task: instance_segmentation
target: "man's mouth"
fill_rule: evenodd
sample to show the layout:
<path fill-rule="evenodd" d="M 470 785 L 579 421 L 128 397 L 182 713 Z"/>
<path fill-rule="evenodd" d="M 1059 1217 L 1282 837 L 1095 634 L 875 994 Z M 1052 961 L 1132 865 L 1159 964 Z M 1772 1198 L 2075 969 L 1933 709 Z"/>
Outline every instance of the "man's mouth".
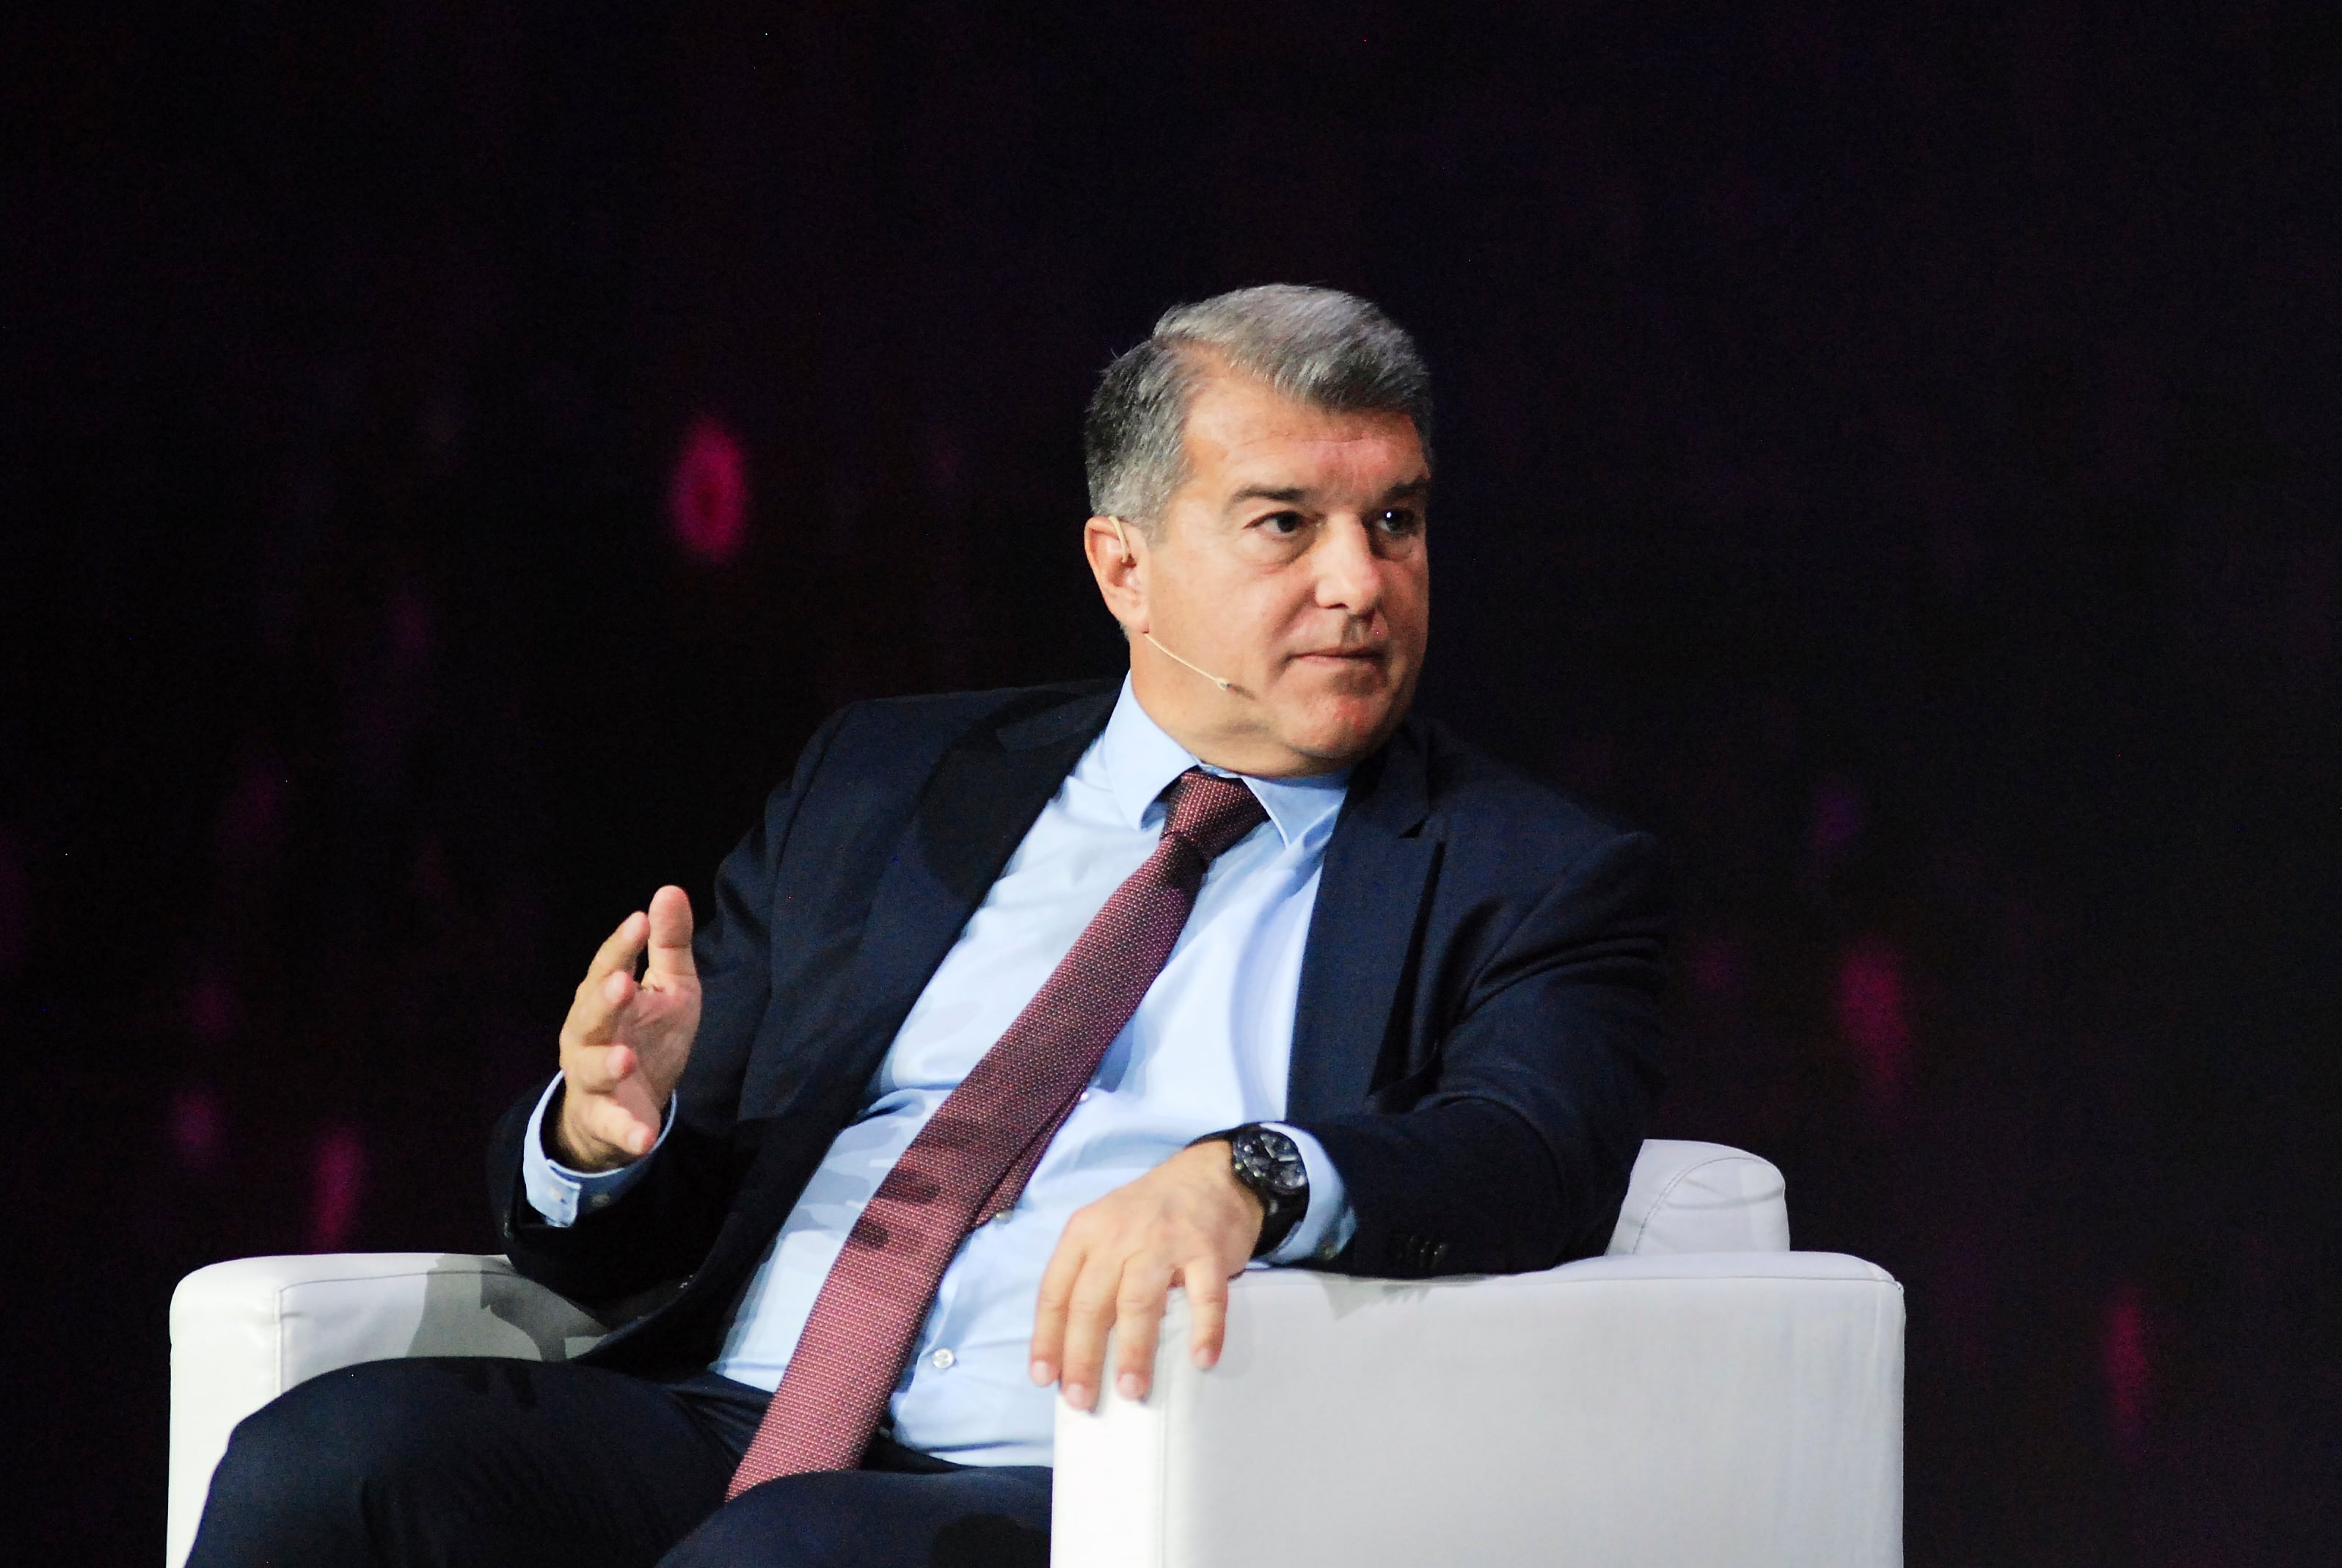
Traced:
<path fill-rule="evenodd" d="M 1359 671 L 1380 668 L 1386 659 L 1387 649 L 1380 647 L 1314 651 L 1293 655 L 1291 662 L 1298 665 L 1330 671 Z"/>

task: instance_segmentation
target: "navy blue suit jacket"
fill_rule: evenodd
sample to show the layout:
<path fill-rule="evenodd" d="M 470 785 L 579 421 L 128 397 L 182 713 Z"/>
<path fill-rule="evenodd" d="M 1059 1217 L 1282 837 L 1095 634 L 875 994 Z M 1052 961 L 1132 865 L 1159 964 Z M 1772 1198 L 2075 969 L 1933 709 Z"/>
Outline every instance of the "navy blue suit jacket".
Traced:
<path fill-rule="evenodd" d="M 1528 1271 L 1600 1252 L 1607 1241 L 1661 1079 L 1658 994 L 1666 913 L 1657 857 L 1647 836 L 1618 831 L 1413 717 L 1357 770 L 1326 852 L 1300 981 L 1285 1117 L 1318 1138 L 1344 1176 L 1358 1228 L 1332 1270 L 1383 1277 Z M 665 1298 L 589 1353 L 590 1361 L 656 1375 L 699 1369 L 712 1359 L 762 1256 L 836 1134 L 851 1119 L 903 1020 L 1034 821 L 1111 714 L 1113 683 L 860 703 L 826 722 L 755 829 L 723 864 L 694 947 L 705 990 L 703 1017 L 666 1144 L 624 1198 L 564 1229 L 544 1224 L 519 1187 L 520 1147 L 535 1092 L 504 1116 L 489 1150 L 490 1197 L 515 1266 L 555 1291 L 587 1303 Z"/>

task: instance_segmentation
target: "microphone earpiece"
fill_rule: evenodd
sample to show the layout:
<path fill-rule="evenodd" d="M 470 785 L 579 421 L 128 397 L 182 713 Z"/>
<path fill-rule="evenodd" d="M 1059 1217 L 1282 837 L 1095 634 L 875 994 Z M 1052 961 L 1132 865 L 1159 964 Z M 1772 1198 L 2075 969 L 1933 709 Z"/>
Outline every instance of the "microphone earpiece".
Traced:
<path fill-rule="evenodd" d="M 1176 663 L 1217 685 L 1224 692 L 1234 691 L 1234 685 L 1230 680 L 1214 674 L 1169 650 L 1149 633 L 1141 633 L 1142 636 L 1160 652 Z M 1126 558 L 1125 566 L 1136 565 L 1135 554 L 1131 550 L 1119 516 L 1112 519 Z"/>

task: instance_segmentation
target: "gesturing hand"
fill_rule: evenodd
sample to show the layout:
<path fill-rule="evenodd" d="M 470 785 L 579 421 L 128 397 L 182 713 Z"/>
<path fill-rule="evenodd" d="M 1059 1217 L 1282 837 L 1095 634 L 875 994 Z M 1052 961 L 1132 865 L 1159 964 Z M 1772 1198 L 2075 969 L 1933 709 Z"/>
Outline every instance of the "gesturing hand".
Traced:
<path fill-rule="evenodd" d="M 1065 1399 L 1076 1409 L 1089 1409 L 1096 1400 L 1108 1331 L 1117 1327 L 1116 1388 L 1126 1398 L 1143 1399 L 1148 1390 L 1168 1288 L 1184 1285 L 1193 1315 L 1192 1357 L 1198 1367 L 1214 1366 L 1222 1350 L 1230 1278 L 1246 1267 L 1265 1218 L 1260 1201 L 1233 1178 L 1227 1143 L 1216 1141 L 1190 1146 L 1136 1180 L 1077 1212 L 1069 1221 L 1041 1281 L 1031 1353 L 1031 1375 L 1037 1384 L 1061 1380 Z"/>
<path fill-rule="evenodd" d="M 691 947 L 693 915 L 686 894 L 672 885 L 659 888 L 646 912 L 630 914 L 601 946 L 579 986 L 560 1035 L 560 1061 L 565 1083 L 553 1142 L 561 1163 L 581 1171 L 601 1171 L 626 1164 L 654 1147 L 670 1096 L 685 1067 L 699 1021 L 701 993 Z M 647 946 L 647 959 L 639 981 L 634 973 Z"/>

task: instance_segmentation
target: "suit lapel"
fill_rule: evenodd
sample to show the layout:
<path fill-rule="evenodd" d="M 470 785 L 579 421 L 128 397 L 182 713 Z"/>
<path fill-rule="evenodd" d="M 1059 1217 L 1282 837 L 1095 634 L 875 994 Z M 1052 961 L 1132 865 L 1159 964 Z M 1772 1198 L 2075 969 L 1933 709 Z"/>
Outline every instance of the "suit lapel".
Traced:
<path fill-rule="evenodd" d="M 1116 690 L 1066 696 L 1063 690 L 1044 690 L 953 742 L 931 773 L 881 872 L 849 974 L 835 992 L 836 1017 L 810 1026 L 798 1049 L 816 1053 L 816 1066 L 791 1087 L 766 1096 L 751 1083 L 747 1099 L 765 1107 L 754 1119 L 791 1128 L 779 1136 L 767 1125 L 746 1172 L 731 1221 L 760 1252 L 838 1129 L 847 1123 L 913 1005 L 1031 826 L 1110 715 Z"/>
<path fill-rule="evenodd" d="M 1286 1115 L 1296 1120 L 1354 1112 L 1365 1105 L 1384 1049 L 1422 904 L 1438 855 L 1439 841 L 1421 831 L 1428 804 L 1422 731 L 1410 723 L 1373 759 L 1362 765 L 1326 850 L 1303 964 L 1288 1074 Z"/>
<path fill-rule="evenodd" d="M 1111 691 L 1059 703 L 1042 714 L 985 725 L 946 751 L 882 874 L 858 951 L 855 981 L 846 994 L 872 1025 L 864 1037 L 881 1054 L 1031 826 L 1111 714 L 1116 694 Z M 876 1056 L 849 1069 L 853 1084 L 866 1083 L 877 1064 Z"/>

